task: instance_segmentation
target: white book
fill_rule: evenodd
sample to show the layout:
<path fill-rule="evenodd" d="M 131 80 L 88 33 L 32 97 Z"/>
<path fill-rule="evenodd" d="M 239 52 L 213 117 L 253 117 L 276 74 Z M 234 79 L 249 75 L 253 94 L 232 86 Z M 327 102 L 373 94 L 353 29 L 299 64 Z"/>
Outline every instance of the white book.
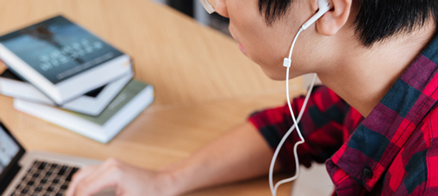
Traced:
<path fill-rule="evenodd" d="M 133 75 L 131 74 L 121 78 L 102 87 L 92 91 L 61 106 L 61 108 L 89 115 L 96 116 L 100 114 L 110 102 L 131 79 L 132 79 Z M 29 83 L 23 81 L 18 77 L 8 70 L 0 74 L 0 94 L 11 97 L 28 101 L 40 103 L 55 106 L 56 104 L 44 94 L 32 85 Z"/>
<path fill-rule="evenodd" d="M 107 143 L 149 105 L 151 104 L 154 98 L 154 87 L 134 80 L 131 80 L 100 115 L 96 117 L 80 114 L 50 106 L 17 99 L 14 100 L 14 107 L 18 110 L 42 119 L 51 123 L 55 124 L 85 136 L 103 143 Z"/>
<path fill-rule="evenodd" d="M 130 57 L 107 43 L 83 28 L 61 16 L 55 17 L 21 29 L 0 37 L 0 57 L 9 67 L 15 73 L 36 87 L 51 99 L 58 105 L 62 105 L 92 90 L 100 87 L 121 77 L 129 75 L 133 73 Z"/>

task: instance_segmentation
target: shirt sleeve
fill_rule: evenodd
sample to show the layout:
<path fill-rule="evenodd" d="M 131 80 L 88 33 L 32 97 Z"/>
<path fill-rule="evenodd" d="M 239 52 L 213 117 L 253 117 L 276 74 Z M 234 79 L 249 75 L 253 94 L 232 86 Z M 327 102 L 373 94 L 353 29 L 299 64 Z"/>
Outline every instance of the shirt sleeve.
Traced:
<path fill-rule="evenodd" d="M 330 89 L 324 86 L 316 86 L 309 100 L 307 107 L 299 125 L 300 130 L 306 142 L 300 145 L 297 150 L 299 158 L 301 164 L 307 167 L 311 166 L 312 161 L 322 163 L 333 155 L 349 137 L 349 136 L 359 124 L 363 118 L 358 112 L 351 107 Z M 293 124 L 290 112 L 287 103 L 283 106 L 253 113 L 249 118 L 249 122 L 251 122 L 262 135 L 274 152 L 282 138 Z M 283 146 L 278 157 L 283 170 L 287 171 L 294 172 L 295 168 L 293 149 L 294 144 L 299 141 L 299 137 L 295 129 Z M 292 110 L 297 117 L 305 98 L 303 95 L 292 100 Z"/>

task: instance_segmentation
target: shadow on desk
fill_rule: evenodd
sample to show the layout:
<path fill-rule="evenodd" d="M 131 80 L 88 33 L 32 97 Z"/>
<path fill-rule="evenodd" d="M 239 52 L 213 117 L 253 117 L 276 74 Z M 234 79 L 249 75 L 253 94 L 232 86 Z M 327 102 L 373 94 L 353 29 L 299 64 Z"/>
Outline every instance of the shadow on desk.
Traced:
<path fill-rule="evenodd" d="M 225 185 L 201 190 L 189 193 L 183 196 L 225 196 L 223 195 L 230 196 L 270 196 L 271 194 L 269 187 L 268 180 L 268 176 L 264 176 L 258 178 L 241 182 L 229 184 Z M 292 183 L 288 183 L 279 187 L 277 194 L 279 196 L 288 196 L 290 195 Z M 274 178 L 276 182 L 285 178 L 290 177 L 289 175 L 281 174 L 276 174 Z"/>

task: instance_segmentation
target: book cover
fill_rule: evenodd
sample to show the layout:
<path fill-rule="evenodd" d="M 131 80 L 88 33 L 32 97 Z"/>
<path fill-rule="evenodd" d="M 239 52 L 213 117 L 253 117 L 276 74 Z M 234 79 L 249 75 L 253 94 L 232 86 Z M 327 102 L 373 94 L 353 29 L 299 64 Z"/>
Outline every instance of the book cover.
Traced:
<path fill-rule="evenodd" d="M 62 16 L 57 16 L 41 22 L 24 28 L 0 37 L 0 58 L 8 65 L 10 70 L 33 85 L 51 99 L 58 105 L 62 105 L 90 91 L 122 77 L 133 73 L 132 64 L 130 57 L 112 46 L 80 26 Z"/>
<path fill-rule="evenodd" d="M 25 101 L 17 99 L 14 100 L 14 107 L 18 110 L 37 117 L 49 122 L 73 131 L 103 143 L 107 143 L 149 105 L 151 104 L 154 98 L 154 91 L 152 86 L 135 80 L 131 80 L 100 115 L 95 117 L 73 112 L 50 106 Z"/>
<path fill-rule="evenodd" d="M 58 16 L 42 22 L 8 34 L 0 37 L 0 41 L 3 45 L 38 72 L 54 84 L 56 84 L 63 80 L 83 72 L 105 62 L 123 55 L 124 54 L 94 35 L 62 16 Z"/>

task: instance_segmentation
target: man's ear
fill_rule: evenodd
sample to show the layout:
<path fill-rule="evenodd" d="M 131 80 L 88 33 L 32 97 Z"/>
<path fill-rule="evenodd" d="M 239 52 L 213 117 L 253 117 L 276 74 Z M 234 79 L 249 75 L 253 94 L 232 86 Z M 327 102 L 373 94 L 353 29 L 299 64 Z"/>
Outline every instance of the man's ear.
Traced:
<path fill-rule="evenodd" d="M 346 24 L 350 14 L 352 2 L 352 0 L 331 0 L 330 5 L 330 10 L 326 13 L 318 20 L 316 22 L 316 26 L 317 32 L 318 32 L 323 35 L 330 36 L 334 35 L 335 34 Z"/>
<path fill-rule="evenodd" d="M 229 18 L 229 16 L 226 3 L 225 0 L 218 0 L 216 10 L 216 12 L 220 15 L 224 17 Z"/>

